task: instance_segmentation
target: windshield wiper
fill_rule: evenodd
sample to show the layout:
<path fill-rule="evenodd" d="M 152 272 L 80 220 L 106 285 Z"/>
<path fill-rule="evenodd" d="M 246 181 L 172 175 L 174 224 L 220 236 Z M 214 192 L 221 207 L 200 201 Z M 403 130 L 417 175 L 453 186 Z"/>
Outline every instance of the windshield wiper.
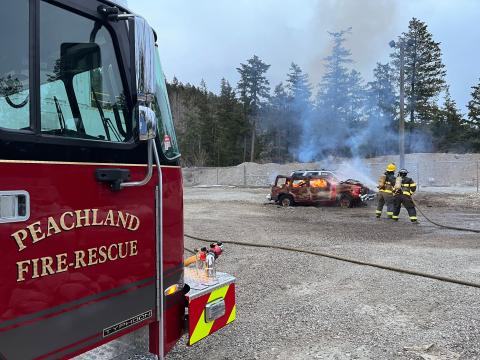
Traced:
<path fill-rule="evenodd" d="M 98 100 L 96 91 L 94 90 L 93 85 L 91 88 L 93 96 L 95 103 L 100 115 L 101 119 L 107 138 L 108 141 L 111 141 L 111 138 L 109 129 L 109 125 L 106 119 L 102 108 Z"/>
<path fill-rule="evenodd" d="M 64 133 L 66 129 L 66 125 L 62 109 L 61 108 L 60 104 L 56 96 L 53 97 L 55 103 L 57 114 L 59 121 L 60 129 L 62 134 Z"/>

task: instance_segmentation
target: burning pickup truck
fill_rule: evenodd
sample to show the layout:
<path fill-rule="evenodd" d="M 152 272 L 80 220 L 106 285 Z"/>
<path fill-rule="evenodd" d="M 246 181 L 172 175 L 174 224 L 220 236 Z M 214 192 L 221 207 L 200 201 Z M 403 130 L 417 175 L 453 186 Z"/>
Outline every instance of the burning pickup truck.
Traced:
<path fill-rule="evenodd" d="M 367 200 L 373 200 L 375 196 L 373 192 L 368 188 L 358 181 L 351 179 L 340 181 L 330 171 L 325 174 L 312 175 L 308 173 L 293 172 L 291 176 L 280 175 L 276 177 L 275 182 L 271 189 L 271 193 L 266 197 L 270 201 L 274 201 L 280 205 L 285 206 L 292 206 L 296 204 L 307 205 L 314 205 L 318 204 L 327 205 L 338 205 L 342 207 L 350 208 L 364 204 Z"/>

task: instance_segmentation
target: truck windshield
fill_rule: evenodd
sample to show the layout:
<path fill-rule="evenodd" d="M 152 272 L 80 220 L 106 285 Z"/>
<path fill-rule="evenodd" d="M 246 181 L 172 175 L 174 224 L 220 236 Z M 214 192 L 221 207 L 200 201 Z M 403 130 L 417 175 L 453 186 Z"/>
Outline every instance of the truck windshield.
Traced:
<path fill-rule="evenodd" d="M 159 122 L 158 131 L 162 149 L 166 157 L 171 160 L 180 156 L 175 131 L 167 90 L 165 76 L 161 64 L 159 53 L 157 51 L 155 56 L 156 60 L 156 97 L 157 101 L 155 111 Z"/>

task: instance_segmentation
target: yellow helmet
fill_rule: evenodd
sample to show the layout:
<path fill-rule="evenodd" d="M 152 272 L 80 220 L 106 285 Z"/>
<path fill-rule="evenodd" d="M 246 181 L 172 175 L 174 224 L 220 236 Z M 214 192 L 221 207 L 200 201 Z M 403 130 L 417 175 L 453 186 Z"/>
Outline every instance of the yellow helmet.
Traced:
<path fill-rule="evenodd" d="M 396 165 L 394 163 L 390 163 L 390 165 L 389 163 L 386 169 L 388 172 L 392 172 L 396 171 Z"/>

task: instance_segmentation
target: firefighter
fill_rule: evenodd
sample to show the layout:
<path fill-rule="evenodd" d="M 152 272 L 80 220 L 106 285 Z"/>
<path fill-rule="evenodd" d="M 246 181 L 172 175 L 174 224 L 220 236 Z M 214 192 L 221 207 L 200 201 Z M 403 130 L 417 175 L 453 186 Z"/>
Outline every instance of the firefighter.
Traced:
<path fill-rule="evenodd" d="M 409 217 L 412 223 L 417 223 L 417 215 L 415 205 L 412 199 L 412 195 L 416 192 L 417 186 L 415 182 L 409 177 L 407 177 L 408 171 L 405 169 L 401 169 L 398 174 L 394 188 L 393 197 L 394 206 L 394 210 L 392 218 L 394 221 L 398 221 L 401 208 L 402 204 L 405 207 L 409 215 Z"/>
<path fill-rule="evenodd" d="M 387 205 L 387 217 L 392 219 L 393 213 L 393 188 L 395 184 L 395 174 L 396 166 L 394 163 L 390 163 L 387 167 L 385 173 L 379 179 L 378 187 L 379 191 L 377 195 L 377 202 L 376 217 L 379 218 L 381 217 L 382 211 L 385 204 Z"/>

